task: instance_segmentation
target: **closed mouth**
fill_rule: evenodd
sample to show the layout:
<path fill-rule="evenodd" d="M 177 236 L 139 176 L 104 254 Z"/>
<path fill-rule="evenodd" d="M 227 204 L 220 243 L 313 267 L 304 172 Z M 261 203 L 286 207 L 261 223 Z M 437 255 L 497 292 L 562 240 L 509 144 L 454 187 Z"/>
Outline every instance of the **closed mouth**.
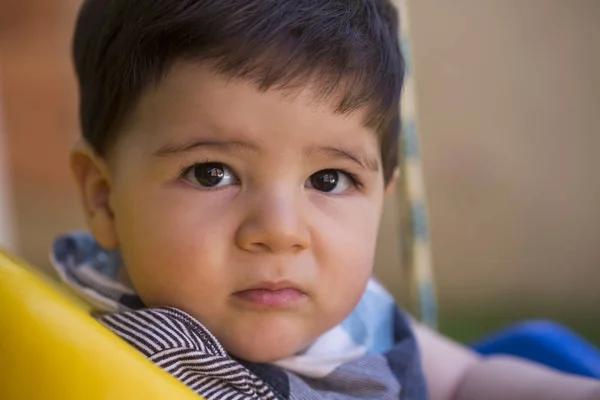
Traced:
<path fill-rule="evenodd" d="M 233 297 L 244 302 L 254 307 L 267 308 L 279 308 L 292 306 L 307 298 L 306 293 L 289 282 L 263 282 L 256 285 L 253 285 L 246 289 L 233 293 Z"/>
<path fill-rule="evenodd" d="M 282 290 L 294 290 L 299 292 L 305 294 L 303 290 L 301 289 L 295 284 L 289 281 L 279 281 L 277 282 L 266 281 L 253 285 L 252 285 L 245 289 L 236 293 L 253 290 L 279 291 Z"/>

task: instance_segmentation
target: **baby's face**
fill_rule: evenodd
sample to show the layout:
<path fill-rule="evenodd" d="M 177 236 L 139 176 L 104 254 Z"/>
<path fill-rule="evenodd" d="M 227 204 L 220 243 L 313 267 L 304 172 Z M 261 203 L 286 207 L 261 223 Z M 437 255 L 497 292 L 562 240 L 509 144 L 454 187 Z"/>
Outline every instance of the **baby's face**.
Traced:
<path fill-rule="evenodd" d="M 177 65 L 159 85 L 145 94 L 117 143 L 109 164 L 109 200 L 112 222 L 100 235 L 112 236 L 120 250 L 132 283 L 147 306 L 174 306 L 192 315 L 207 327 L 235 357 L 262 363 L 291 355 L 343 320 L 357 303 L 370 276 L 384 192 L 379 145 L 375 132 L 364 126 L 362 111 L 347 115 L 334 114 L 325 104 L 315 102 L 308 89 L 293 97 L 281 91 L 260 92 L 247 82 L 225 80 L 201 65 Z"/>

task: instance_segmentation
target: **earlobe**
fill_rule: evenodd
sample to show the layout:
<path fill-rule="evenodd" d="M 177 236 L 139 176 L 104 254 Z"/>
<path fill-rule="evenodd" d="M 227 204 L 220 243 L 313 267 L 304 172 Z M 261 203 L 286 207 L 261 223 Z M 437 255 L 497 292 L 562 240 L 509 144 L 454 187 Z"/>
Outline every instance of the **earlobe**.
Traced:
<path fill-rule="evenodd" d="M 114 222 L 114 216 L 110 204 L 111 187 L 109 170 L 105 160 L 101 157 L 97 156 L 93 149 L 85 142 L 78 142 L 72 150 L 70 157 L 70 167 L 78 188 L 88 226 L 96 240 L 103 248 L 110 249 L 117 248 L 118 242 Z"/>
<path fill-rule="evenodd" d="M 398 167 L 396 167 L 390 180 L 387 184 L 385 188 L 385 194 L 386 196 L 392 193 L 393 193 L 394 190 L 396 186 L 398 180 L 400 176 L 400 171 Z"/>

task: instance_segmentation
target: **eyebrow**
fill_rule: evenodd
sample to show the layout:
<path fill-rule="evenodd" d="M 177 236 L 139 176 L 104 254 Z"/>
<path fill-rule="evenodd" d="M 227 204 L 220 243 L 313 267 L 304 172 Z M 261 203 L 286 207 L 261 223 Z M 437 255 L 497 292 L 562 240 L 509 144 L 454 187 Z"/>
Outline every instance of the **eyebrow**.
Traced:
<path fill-rule="evenodd" d="M 377 158 L 368 156 L 360 149 L 341 148 L 337 147 L 326 146 L 324 147 L 317 147 L 309 149 L 309 153 L 325 153 L 328 157 L 335 158 L 340 158 L 349 160 L 362 168 L 375 172 L 379 172 L 379 163 Z"/>
<path fill-rule="evenodd" d="M 176 144 L 166 144 L 162 146 L 156 151 L 154 153 L 155 156 L 162 157 L 168 157 L 178 155 L 182 153 L 186 153 L 202 147 L 216 148 L 224 150 L 235 150 L 243 152 L 258 152 L 259 148 L 256 144 L 250 142 L 234 140 L 207 140 L 193 139 L 188 141 Z"/>
<path fill-rule="evenodd" d="M 169 157 L 178 155 L 189 152 L 202 147 L 216 148 L 224 150 L 236 150 L 242 152 L 250 152 L 254 153 L 259 152 L 260 148 L 257 144 L 248 141 L 232 140 L 219 140 L 193 139 L 182 143 L 172 144 L 165 144 L 155 151 L 154 155 L 160 157 Z M 324 153 L 331 158 L 340 158 L 349 160 L 362 168 L 375 172 L 379 172 L 379 164 L 376 158 L 367 156 L 362 150 L 329 146 L 321 147 L 315 146 L 308 149 L 307 154 Z"/>

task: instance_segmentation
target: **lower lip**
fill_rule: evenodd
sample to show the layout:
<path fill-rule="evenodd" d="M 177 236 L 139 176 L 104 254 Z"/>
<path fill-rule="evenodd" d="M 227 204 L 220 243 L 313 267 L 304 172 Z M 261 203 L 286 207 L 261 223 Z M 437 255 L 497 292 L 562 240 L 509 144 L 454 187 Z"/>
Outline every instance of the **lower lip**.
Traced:
<path fill-rule="evenodd" d="M 295 289 L 288 288 L 288 289 L 275 290 L 261 289 L 253 289 L 235 293 L 235 297 L 255 306 L 273 308 L 291 306 L 303 300 L 306 296 L 305 294 Z"/>

